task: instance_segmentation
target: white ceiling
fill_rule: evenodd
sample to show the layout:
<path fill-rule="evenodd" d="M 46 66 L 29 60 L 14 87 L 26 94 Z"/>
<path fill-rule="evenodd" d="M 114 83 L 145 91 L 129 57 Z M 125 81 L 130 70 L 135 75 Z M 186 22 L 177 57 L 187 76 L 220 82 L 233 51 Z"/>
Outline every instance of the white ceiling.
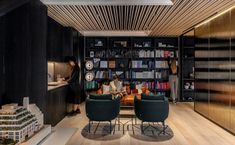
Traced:
<path fill-rule="evenodd" d="M 148 34 L 151 36 L 164 36 L 168 35 L 175 36 L 181 35 L 185 31 L 193 26 L 194 26 L 211 16 L 215 14 L 223 11 L 235 5 L 235 0 L 175 0 L 173 5 L 74 5 L 62 3 L 53 3 L 47 4 L 48 10 L 48 15 L 63 25 L 72 27 L 84 34 L 90 34 L 93 32 L 98 35 L 97 31 L 103 34 L 111 35 L 111 32 L 119 31 L 119 33 L 129 31 L 132 33 L 135 31 L 141 31 L 144 35 Z M 59 1 L 64 2 L 67 0 L 49 0 L 54 2 Z"/>

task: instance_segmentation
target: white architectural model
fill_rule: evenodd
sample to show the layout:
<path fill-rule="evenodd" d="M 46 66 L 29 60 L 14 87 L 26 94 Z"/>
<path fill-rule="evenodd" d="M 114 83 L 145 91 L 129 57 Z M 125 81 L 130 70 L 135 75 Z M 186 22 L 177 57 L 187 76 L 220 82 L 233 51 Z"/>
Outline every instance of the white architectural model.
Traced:
<path fill-rule="evenodd" d="M 12 139 L 17 142 L 17 144 L 21 143 L 22 142 L 29 137 L 33 135 L 33 134 L 41 129 L 43 125 L 43 114 L 35 104 L 29 104 L 24 102 L 24 106 L 19 106 L 16 104 L 11 104 L 3 105 L 1 110 L 0 111 L 0 138 Z"/>

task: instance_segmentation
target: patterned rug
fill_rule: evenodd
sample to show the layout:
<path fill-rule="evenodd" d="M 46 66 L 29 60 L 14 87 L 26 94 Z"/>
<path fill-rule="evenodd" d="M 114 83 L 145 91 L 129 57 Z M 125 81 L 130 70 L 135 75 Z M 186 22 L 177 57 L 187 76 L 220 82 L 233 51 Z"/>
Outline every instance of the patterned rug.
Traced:
<path fill-rule="evenodd" d="M 91 131 L 89 134 L 88 128 L 88 124 L 83 128 L 82 133 L 83 136 L 89 139 L 98 140 L 111 140 L 120 138 L 126 134 L 128 134 L 132 137 L 139 140 L 148 141 L 156 141 L 154 142 L 170 140 L 174 135 L 174 134 L 170 127 L 168 126 L 165 131 L 165 134 L 162 132 L 163 128 L 162 124 L 158 123 L 144 123 L 143 128 L 145 133 L 141 133 L 141 123 L 139 120 L 130 118 L 120 118 L 120 122 L 118 119 L 112 121 L 111 132 L 110 134 L 110 127 L 108 122 L 99 122 L 101 123 L 96 122 L 92 124 L 91 125 Z"/>

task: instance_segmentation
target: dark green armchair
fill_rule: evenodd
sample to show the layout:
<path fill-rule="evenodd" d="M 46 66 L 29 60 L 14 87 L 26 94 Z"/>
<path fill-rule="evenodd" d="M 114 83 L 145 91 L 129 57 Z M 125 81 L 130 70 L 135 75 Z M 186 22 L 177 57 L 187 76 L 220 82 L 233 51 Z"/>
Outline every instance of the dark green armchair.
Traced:
<path fill-rule="evenodd" d="M 165 120 L 167 119 L 169 112 L 169 103 L 167 98 L 163 95 L 149 95 L 141 94 L 141 99 L 139 99 L 136 97 L 135 96 L 134 103 L 134 107 L 135 113 L 137 118 L 141 120 L 141 132 L 144 133 L 143 124 L 145 122 L 162 122 L 163 126 L 163 130 L 158 134 L 163 133 L 165 134 L 165 131 L 167 127 L 165 124 Z"/>
<path fill-rule="evenodd" d="M 112 99 L 112 95 L 111 94 L 107 94 L 101 95 L 92 94 L 88 97 L 87 97 L 85 106 L 86 110 L 86 115 L 89 119 L 89 133 L 90 131 L 91 121 L 100 121 L 98 122 L 105 121 L 109 121 L 110 123 L 110 134 L 111 132 L 111 120 L 115 119 L 119 114 L 120 110 L 120 97 L 118 97 L 114 99 Z"/>

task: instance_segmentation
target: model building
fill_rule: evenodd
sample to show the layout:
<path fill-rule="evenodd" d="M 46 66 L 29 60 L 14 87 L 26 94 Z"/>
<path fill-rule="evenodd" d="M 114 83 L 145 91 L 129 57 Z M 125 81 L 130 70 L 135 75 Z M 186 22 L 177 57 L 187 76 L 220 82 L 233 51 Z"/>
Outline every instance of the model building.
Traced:
<path fill-rule="evenodd" d="M 11 104 L 3 105 L 1 110 L 0 111 L 0 139 L 10 139 L 14 140 L 18 144 L 24 141 L 42 128 L 43 124 L 43 114 L 35 104 L 29 104 L 24 102 L 24 106 L 18 106 L 18 104 Z"/>

